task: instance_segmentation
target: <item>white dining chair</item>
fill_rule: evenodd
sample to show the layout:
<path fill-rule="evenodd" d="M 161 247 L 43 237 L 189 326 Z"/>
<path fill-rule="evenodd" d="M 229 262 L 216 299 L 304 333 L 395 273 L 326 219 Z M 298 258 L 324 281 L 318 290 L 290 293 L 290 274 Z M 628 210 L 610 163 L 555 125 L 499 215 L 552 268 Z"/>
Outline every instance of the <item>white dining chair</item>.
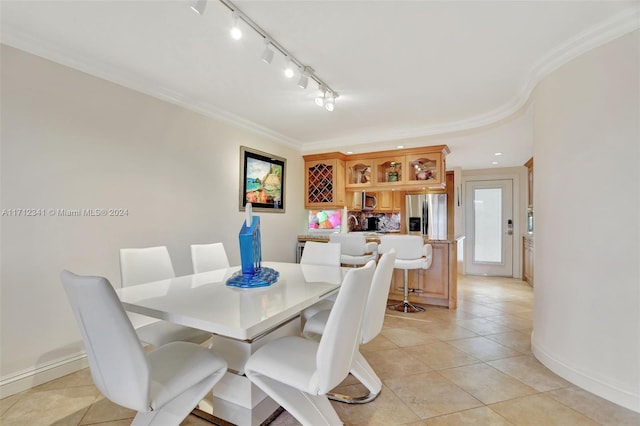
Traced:
<path fill-rule="evenodd" d="M 338 243 L 341 247 L 341 254 L 340 258 L 341 264 L 353 266 L 360 266 L 365 264 L 370 260 L 377 260 L 378 256 L 378 244 L 375 242 L 367 242 L 364 234 L 360 233 L 350 233 L 346 234 L 334 233 L 329 236 L 331 243 Z"/>
<path fill-rule="evenodd" d="M 340 252 L 341 248 L 339 243 L 325 243 L 309 241 L 305 243 L 304 249 L 300 263 L 308 265 L 340 266 Z M 334 294 L 318 302 L 312 306 L 304 310 L 301 314 L 301 327 L 304 327 L 306 320 L 320 311 L 330 308 L 333 304 L 337 295 Z"/>
<path fill-rule="evenodd" d="M 116 404 L 137 411 L 132 425 L 179 425 L 223 376 L 227 369 L 227 362 L 211 350 L 193 343 L 181 342 L 172 342 L 145 353 L 129 320 L 112 286 L 106 278 L 93 276 L 80 276 L 64 270 L 61 275 L 62 283 L 81 333 L 86 351 L 92 378 L 99 391 L 108 399 Z"/>
<path fill-rule="evenodd" d="M 144 248 L 129 248 L 120 250 L 120 268 L 123 287 L 167 279 L 176 278 L 169 253 L 166 246 Z M 128 313 L 129 318 L 142 342 L 156 346 L 160 346 L 173 341 L 186 341 L 200 344 L 208 340 L 212 336 L 208 332 L 133 313 Z"/>
<path fill-rule="evenodd" d="M 305 244 L 300 263 L 303 264 L 321 265 L 332 266 L 340 266 L 340 245 L 335 243 L 324 243 L 312 241 L 305 242 Z"/>
<path fill-rule="evenodd" d="M 194 273 L 206 272 L 218 269 L 228 268 L 230 265 L 223 243 L 212 243 L 210 244 L 195 244 L 191 245 L 191 255 L 193 270 Z"/>
<path fill-rule="evenodd" d="M 334 388 L 346 378 L 358 350 L 360 330 L 364 314 L 364 310 L 374 271 L 375 262 L 371 261 L 363 267 L 351 269 L 346 275 L 328 319 L 322 336 L 319 342 L 297 336 L 284 337 L 268 342 L 252 355 L 245 366 L 245 372 L 248 378 L 304 425 L 341 425 L 342 422 L 332 406 L 326 394 Z"/>
<path fill-rule="evenodd" d="M 392 249 L 396 251 L 395 269 L 402 269 L 404 273 L 403 296 L 403 300 L 401 303 L 390 305 L 389 309 L 407 313 L 422 312 L 425 308 L 410 303 L 408 297 L 409 292 L 420 292 L 422 290 L 410 289 L 409 276 L 409 270 L 414 269 L 427 269 L 431 267 L 433 256 L 433 247 L 429 244 L 424 244 L 423 236 L 415 235 L 385 235 L 381 237 L 380 252 L 385 253 Z"/>
<path fill-rule="evenodd" d="M 367 299 L 359 344 L 366 344 L 375 338 L 380 332 L 383 326 L 387 300 L 396 257 L 395 250 L 391 249 L 390 251 L 382 255 L 379 260 L 373 276 L 371 288 Z M 330 399 L 353 404 L 360 404 L 370 402 L 378 396 L 382 388 L 382 382 L 359 350 L 351 368 L 351 374 L 359 380 L 369 391 L 368 396 L 356 397 L 335 393 L 328 394 Z M 322 310 L 307 320 L 302 334 L 307 338 L 317 340 L 323 335 L 330 315 L 330 310 Z"/>

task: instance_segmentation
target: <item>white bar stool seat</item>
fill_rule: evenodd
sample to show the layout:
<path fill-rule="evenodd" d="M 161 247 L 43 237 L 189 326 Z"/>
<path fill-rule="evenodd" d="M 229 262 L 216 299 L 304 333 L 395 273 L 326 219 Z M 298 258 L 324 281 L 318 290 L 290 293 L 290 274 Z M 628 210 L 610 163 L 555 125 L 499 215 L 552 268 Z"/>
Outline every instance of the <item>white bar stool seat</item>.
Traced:
<path fill-rule="evenodd" d="M 378 255 L 378 244 L 375 242 L 371 242 L 367 243 L 364 235 L 360 233 L 343 234 L 335 233 L 330 235 L 330 243 L 340 243 L 340 260 L 341 264 L 355 266 L 360 266 L 364 265 L 370 260 L 377 261 Z"/>
<path fill-rule="evenodd" d="M 395 248 L 396 253 L 396 257 L 394 269 L 404 269 L 403 301 L 397 304 L 389 305 L 389 309 L 407 313 L 419 312 L 424 311 L 423 307 L 414 305 L 408 301 L 408 296 L 409 292 L 420 292 L 420 290 L 410 289 L 409 284 L 408 271 L 416 269 L 429 269 L 432 263 L 433 251 L 431 244 L 424 244 L 423 237 L 416 235 L 385 235 L 381 237 L 380 252 L 385 253 Z"/>

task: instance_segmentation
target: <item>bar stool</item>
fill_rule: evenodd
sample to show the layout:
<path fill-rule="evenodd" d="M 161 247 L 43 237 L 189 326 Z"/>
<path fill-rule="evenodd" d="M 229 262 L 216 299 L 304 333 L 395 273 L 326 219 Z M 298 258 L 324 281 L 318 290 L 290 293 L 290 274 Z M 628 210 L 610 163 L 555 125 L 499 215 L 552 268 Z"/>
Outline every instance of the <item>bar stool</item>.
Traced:
<path fill-rule="evenodd" d="M 394 248 L 396 252 L 396 256 L 394 268 L 404 270 L 403 302 L 397 304 L 389 305 L 389 309 L 407 313 L 419 312 L 424 311 L 423 307 L 413 305 L 408 301 L 408 292 L 421 292 L 418 290 L 409 288 L 408 272 L 412 269 L 427 269 L 431 266 L 433 253 L 431 244 L 424 244 L 423 237 L 416 235 L 383 235 L 381 239 L 379 250 L 382 254 L 388 252 Z"/>
<path fill-rule="evenodd" d="M 366 238 L 362 233 L 350 234 L 345 234 L 335 233 L 330 235 L 330 243 L 339 243 L 341 247 L 341 253 L 340 260 L 342 265 L 359 266 L 363 266 L 370 260 L 378 261 L 378 244 L 375 242 L 366 242 Z"/>

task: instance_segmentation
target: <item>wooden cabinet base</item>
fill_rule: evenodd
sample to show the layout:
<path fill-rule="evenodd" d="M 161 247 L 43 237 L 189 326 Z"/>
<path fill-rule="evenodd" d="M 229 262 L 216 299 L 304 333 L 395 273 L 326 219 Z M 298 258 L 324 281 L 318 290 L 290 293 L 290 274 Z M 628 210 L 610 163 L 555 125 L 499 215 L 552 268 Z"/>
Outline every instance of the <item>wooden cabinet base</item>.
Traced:
<path fill-rule="evenodd" d="M 457 309 L 457 243 L 455 240 L 450 242 L 430 242 L 433 248 L 433 258 L 431 267 L 426 270 L 409 270 L 409 301 L 418 304 L 445 306 L 451 309 Z M 389 293 L 389 301 L 403 301 L 404 271 L 395 268 Z"/>

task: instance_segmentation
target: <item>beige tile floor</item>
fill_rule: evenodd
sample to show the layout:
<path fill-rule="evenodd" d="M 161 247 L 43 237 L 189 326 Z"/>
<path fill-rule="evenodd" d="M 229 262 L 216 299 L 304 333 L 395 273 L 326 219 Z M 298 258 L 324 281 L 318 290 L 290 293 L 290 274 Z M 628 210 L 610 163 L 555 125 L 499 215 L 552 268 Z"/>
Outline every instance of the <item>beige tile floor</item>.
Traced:
<path fill-rule="evenodd" d="M 530 333 L 532 328 L 533 292 L 527 284 L 515 279 L 466 276 L 459 279 L 459 308 L 455 310 L 428 306 L 424 313 L 406 314 L 388 311 L 382 333 L 373 341 L 360 349 L 383 381 L 383 391 L 375 401 L 365 405 L 349 405 L 333 403 L 342 420 L 348 425 L 400 425 L 423 426 L 468 425 L 640 425 L 640 415 L 595 396 L 565 381 L 541 365 L 531 354 Z M 0 422 L 1 426 L 20 425 L 129 425 L 134 414 L 132 411 L 117 406 L 102 397 L 93 385 L 89 372 L 85 369 L 0 401 Z M 353 377 L 348 377 L 339 388 L 342 393 L 365 394 L 364 388 Z M 279 426 L 300 424 L 285 411 L 271 424 Z M 209 424 L 191 414 L 182 424 L 194 426 Z"/>

